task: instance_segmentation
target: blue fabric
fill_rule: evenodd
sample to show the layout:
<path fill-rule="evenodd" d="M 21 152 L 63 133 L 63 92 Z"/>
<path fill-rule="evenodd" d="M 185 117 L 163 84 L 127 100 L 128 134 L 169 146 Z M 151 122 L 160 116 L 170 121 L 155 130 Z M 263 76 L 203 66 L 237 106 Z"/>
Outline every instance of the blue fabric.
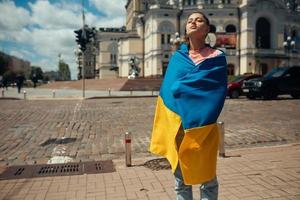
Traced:
<path fill-rule="evenodd" d="M 183 44 L 180 49 L 176 51 L 170 60 L 165 77 L 160 90 L 160 94 L 166 106 L 181 117 L 183 129 L 187 129 L 199 127 L 215 123 L 223 107 L 227 89 L 227 65 L 225 55 L 223 52 L 216 57 L 208 58 L 196 65 L 194 63 L 189 57 L 187 45 Z"/>

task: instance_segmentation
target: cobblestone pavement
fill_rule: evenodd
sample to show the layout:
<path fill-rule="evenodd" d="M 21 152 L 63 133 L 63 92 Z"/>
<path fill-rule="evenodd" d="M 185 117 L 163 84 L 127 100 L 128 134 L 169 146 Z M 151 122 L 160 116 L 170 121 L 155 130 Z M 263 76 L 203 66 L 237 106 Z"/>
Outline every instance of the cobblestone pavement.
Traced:
<path fill-rule="evenodd" d="M 150 139 L 152 122 L 155 108 L 156 98 L 149 97 L 147 98 L 123 98 L 80 100 L 0 100 L 0 165 L 17 164 L 47 163 L 52 158 L 56 156 L 65 156 L 74 161 L 116 159 L 124 157 L 124 133 L 129 130 L 133 136 L 133 158 L 151 156 L 147 151 Z M 260 100 L 252 101 L 245 99 L 227 100 L 220 119 L 225 121 L 225 140 L 227 149 L 234 148 L 260 146 L 300 142 L 300 101 L 287 98 L 272 101 L 264 101 Z"/>
<path fill-rule="evenodd" d="M 174 186 L 174 178 L 170 170 L 164 170 L 154 171 L 139 165 L 145 161 L 134 159 L 135 167 L 124 167 L 124 161 L 115 160 L 117 172 L 100 174 L 88 174 L 73 176 L 51 177 L 9 180 L 4 180 L 0 181 L 0 199 L 7 200 L 69 200 L 168 200 L 175 199 Z M 229 150 L 227 158 L 218 158 L 218 164 L 219 196 L 220 200 L 300 200 L 300 172 L 299 168 L 300 162 L 300 143 L 292 145 L 285 145 L 277 147 L 272 147 L 254 148 L 238 150 Z M 199 186 L 193 186 L 194 199 L 199 199 Z"/>

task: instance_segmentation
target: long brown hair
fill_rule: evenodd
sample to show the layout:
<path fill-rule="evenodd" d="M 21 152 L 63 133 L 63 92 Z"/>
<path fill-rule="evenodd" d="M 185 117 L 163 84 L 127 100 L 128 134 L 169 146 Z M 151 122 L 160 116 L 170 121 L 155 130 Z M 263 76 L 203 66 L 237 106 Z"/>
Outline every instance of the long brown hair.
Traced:
<path fill-rule="evenodd" d="M 207 17 L 203 12 L 199 11 L 194 11 L 196 12 L 193 12 L 188 16 L 186 21 L 185 24 L 184 38 L 184 42 L 189 46 L 190 46 L 189 41 L 189 37 L 188 39 L 186 27 L 187 21 L 191 15 L 197 13 L 202 15 L 208 27 L 210 27 L 210 23 L 208 18 Z"/>

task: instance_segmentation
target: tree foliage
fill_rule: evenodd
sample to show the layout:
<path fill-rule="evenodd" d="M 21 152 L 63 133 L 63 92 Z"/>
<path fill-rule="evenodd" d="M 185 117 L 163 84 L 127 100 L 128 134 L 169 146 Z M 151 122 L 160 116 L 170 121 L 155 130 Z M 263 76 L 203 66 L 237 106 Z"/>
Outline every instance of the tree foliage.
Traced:
<path fill-rule="evenodd" d="M 59 71 L 58 69 L 59 73 L 60 79 L 64 81 L 69 80 L 71 80 L 71 75 L 69 67 L 69 65 L 65 63 L 65 62 L 61 60 L 59 63 Z"/>
<path fill-rule="evenodd" d="M 31 79 L 34 83 L 34 80 L 43 80 L 43 72 L 41 68 L 42 67 L 36 66 L 31 66 L 30 80 Z"/>

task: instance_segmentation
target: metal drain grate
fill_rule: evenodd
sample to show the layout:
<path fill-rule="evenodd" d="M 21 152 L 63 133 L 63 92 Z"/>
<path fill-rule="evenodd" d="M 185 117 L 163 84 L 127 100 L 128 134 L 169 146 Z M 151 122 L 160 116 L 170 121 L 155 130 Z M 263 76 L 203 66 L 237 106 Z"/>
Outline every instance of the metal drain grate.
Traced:
<path fill-rule="evenodd" d="M 95 173 L 103 173 L 114 172 L 111 170 L 114 170 L 115 171 L 113 163 L 111 160 L 106 160 L 108 161 L 94 162 L 86 162 L 85 165 L 85 169 L 86 173 L 88 172 L 92 174 Z"/>
<path fill-rule="evenodd" d="M 157 159 L 153 159 L 148 161 L 144 163 L 144 166 L 150 169 L 155 170 L 171 169 L 171 167 L 167 159 L 165 158 L 159 158 Z"/>
<path fill-rule="evenodd" d="M 68 176 L 73 175 L 90 174 L 103 173 L 114 172 L 115 168 L 113 163 L 110 159 L 105 161 L 95 161 L 75 163 L 56 164 L 34 165 L 12 166 L 6 169 L 0 176 L 0 180 L 12 179 L 29 178 L 39 177 L 60 176 Z"/>
<path fill-rule="evenodd" d="M 34 175 L 37 176 L 60 176 L 73 175 L 77 175 L 82 174 L 82 164 L 78 163 L 70 163 L 68 164 L 60 164 L 42 165 L 38 165 L 35 170 Z"/>

